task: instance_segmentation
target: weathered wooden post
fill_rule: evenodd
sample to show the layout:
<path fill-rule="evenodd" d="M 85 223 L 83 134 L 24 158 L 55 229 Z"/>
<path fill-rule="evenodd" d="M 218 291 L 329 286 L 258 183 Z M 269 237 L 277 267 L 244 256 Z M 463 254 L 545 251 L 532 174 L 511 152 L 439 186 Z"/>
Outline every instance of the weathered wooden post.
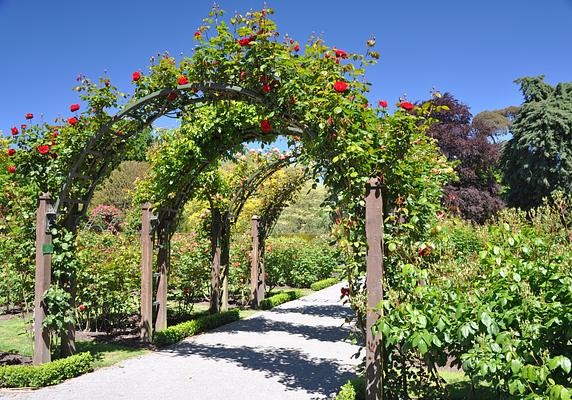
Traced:
<path fill-rule="evenodd" d="M 215 313 L 219 312 L 220 280 L 221 250 L 221 214 L 219 209 L 213 207 L 212 211 L 211 230 L 211 253 L 212 257 L 211 268 L 211 291 L 210 306 L 209 310 L 211 313 Z"/>
<path fill-rule="evenodd" d="M 156 332 L 167 328 L 167 305 L 168 283 L 168 274 L 170 267 L 170 221 L 160 221 L 158 229 L 158 254 L 157 256 L 158 272 L 157 298 L 156 299 L 158 306 L 155 327 Z"/>
<path fill-rule="evenodd" d="M 146 342 L 150 342 L 152 338 L 152 312 L 153 276 L 153 241 L 151 223 L 151 203 L 146 203 L 142 206 L 141 231 L 141 249 L 142 253 L 141 272 L 141 312 L 140 335 L 141 339 Z"/>
<path fill-rule="evenodd" d="M 366 400 L 383 400 L 382 340 L 381 335 L 373 335 L 372 328 L 381 315 L 380 311 L 375 310 L 383 298 L 383 205 L 381 189 L 381 179 L 372 177 L 366 187 L 366 217 L 365 224 L 367 244 L 366 267 L 367 306 L 366 327 Z"/>
<path fill-rule="evenodd" d="M 251 302 L 253 307 L 259 307 L 264 295 L 263 286 L 263 281 L 262 284 L 262 292 L 261 294 L 260 271 L 259 248 L 260 241 L 259 234 L 259 216 L 253 215 L 251 222 L 251 238 L 252 242 L 251 257 Z"/>
<path fill-rule="evenodd" d="M 51 361 L 50 346 L 50 331 L 42 326 L 46 316 L 47 308 L 43 298 L 45 292 L 49 289 L 51 282 L 51 255 L 53 251 L 52 238 L 50 228 L 49 215 L 53 213 L 53 205 L 49 193 L 43 193 L 39 198 L 39 203 L 37 211 L 36 228 L 35 290 L 34 311 L 34 341 L 33 364 L 37 365 Z"/>

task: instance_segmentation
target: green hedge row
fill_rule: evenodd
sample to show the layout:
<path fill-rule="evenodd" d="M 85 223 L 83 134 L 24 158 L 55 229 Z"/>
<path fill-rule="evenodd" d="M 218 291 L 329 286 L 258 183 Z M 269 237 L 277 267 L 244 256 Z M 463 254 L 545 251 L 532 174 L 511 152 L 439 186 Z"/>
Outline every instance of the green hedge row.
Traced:
<path fill-rule="evenodd" d="M 234 321 L 239 320 L 240 316 L 239 310 L 232 310 L 202 317 L 197 319 L 181 323 L 167 328 L 167 329 L 155 332 L 153 339 L 154 343 L 158 346 L 162 346 L 175 343 L 187 337 L 192 336 Z"/>
<path fill-rule="evenodd" d="M 314 291 L 318 291 L 324 289 L 328 287 L 336 284 L 339 283 L 339 279 L 331 277 L 333 278 L 331 278 L 323 279 L 316 282 L 311 285 L 311 289 Z"/>
<path fill-rule="evenodd" d="M 291 291 L 283 292 L 265 299 L 261 301 L 260 306 L 261 309 L 266 310 L 270 309 L 276 306 L 289 301 L 297 299 L 303 296 L 303 292 L 300 290 L 293 290 Z"/>
<path fill-rule="evenodd" d="M 0 387 L 13 388 L 31 387 L 34 388 L 58 384 L 68 379 L 84 374 L 93 370 L 93 363 L 94 359 L 90 353 L 84 352 L 63 359 L 59 359 L 48 363 L 36 366 L 20 365 L 0 367 Z"/>
<path fill-rule="evenodd" d="M 349 381 L 341 387 L 340 391 L 335 398 L 335 400 L 365 400 L 365 379 L 358 378 Z"/>

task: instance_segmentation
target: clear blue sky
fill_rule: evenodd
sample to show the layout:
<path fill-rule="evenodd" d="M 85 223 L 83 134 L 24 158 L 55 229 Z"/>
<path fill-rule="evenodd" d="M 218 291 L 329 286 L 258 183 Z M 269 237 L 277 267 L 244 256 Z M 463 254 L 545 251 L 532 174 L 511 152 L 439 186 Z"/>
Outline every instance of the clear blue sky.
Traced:
<path fill-rule="evenodd" d="M 470 0 L 396 1 L 276 0 L 268 3 L 275 11 L 280 33 L 289 33 L 302 42 L 313 32 L 322 33 L 328 44 L 352 52 L 363 52 L 365 42 L 371 34 L 376 36 L 380 62 L 370 69 L 368 76 L 373 85 L 370 101 L 385 99 L 392 103 L 405 93 L 410 101 L 427 98 L 432 87 L 450 92 L 469 105 L 473 113 L 522 103 L 522 98 L 513 80 L 522 76 L 544 74 L 549 83 L 572 81 L 572 0 Z M 0 65 L 0 129 L 7 135 L 11 126 L 23 123 L 25 113 L 44 114 L 48 123 L 59 115 L 68 116 L 70 104 L 77 102 L 77 93 L 72 91 L 78 72 L 96 78 L 106 70 L 114 83 L 122 90 L 129 91 L 132 71 L 146 68 L 150 56 L 160 51 L 190 54 L 193 33 L 212 5 L 212 0 L 168 0 L 156 1 L 102 0 L 92 1 L 0 0 L 0 47 L 2 54 Z M 222 0 L 217 3 L 230 13 L 262 7 L 263 2 Z"/>

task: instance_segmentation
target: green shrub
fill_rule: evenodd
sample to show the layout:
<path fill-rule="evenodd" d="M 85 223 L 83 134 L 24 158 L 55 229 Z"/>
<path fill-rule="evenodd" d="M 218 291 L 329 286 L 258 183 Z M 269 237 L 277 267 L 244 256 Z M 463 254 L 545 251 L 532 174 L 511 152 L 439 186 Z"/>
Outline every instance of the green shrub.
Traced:
<path fill-rule="evenodd" d="M 238 320 L 240 316 L 239 310 L 232 310 L 199 318 L 195 320 L 185 322 L 154 333 L 153 340 L 157 346 L 163 346 L 175 343 L 187 337 L 195 335 L 234 321 Z"/>
<path fill-rule="evenodd" d="M 261 309 L 266 310 L 270 309 L 276 306 L 292 300 L 294 300 L 303 296 L 303 292 L 300 290 L 293 290 L 291 291 L 283 292 L 270 297 L 265 299 L 261 301 L 260 306 Z"/>
<path fill-rule="evenodd" d="M 349 381 L 341 387 L 340 392 L 336 395 L 335 400 L 364 400 L 365 396 L 365 379 L 358 378 Z"/>
<path fill-rule="evenodd" d="M 311 285 L 311 289 L 314 291 L 318 291 L 326 288 L 336 284 L 340 281 L 336 278 L 331 277 L 333 278 L 329 278 L 321 280 L 316 282 Z"/>
<path fill-rule="evenodd" d="M 64 380 L 78 376 L 93 370 L 93 363 L 94 359 L 90 353 L 85 352 L 37 366 L 8 366 L 0 367 L 0 387 L 16 388 L 27 387 L 32 387 L 34 388 L 53 385 L 63 382 Z"/>
<path fill-rule="evenodd" d="M 268 240 L 266 249 L 265 260 L 265 268 L 268 275 L 267 283 L 270 287 L 279 286 L 302 287 L 308 287 L 316 281 L 330 277 L 334 269 L 339 263 L 336 251 L 324 241 L 320 240 L 305 240 L 299 237 L 281 237 Z"/>

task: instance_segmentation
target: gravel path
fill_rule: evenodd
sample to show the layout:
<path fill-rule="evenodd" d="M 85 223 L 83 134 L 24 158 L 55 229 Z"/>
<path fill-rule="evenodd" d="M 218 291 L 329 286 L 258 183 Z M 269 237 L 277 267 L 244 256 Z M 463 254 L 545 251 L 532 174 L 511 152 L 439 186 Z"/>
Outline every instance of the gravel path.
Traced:
<path fill-rule="evenodd" d="M 351 315 L 350 309 L 339 302 L 340 285 L 336 285 L 306 297 L 284 304 L 270 311 L 261 312 L 247 319 L 236 322 L 156 352 L 123 362 L 68 381 L 56 386 L 33 391 L 0 391 L 0 399 L 52 399 L 56 400 L 77 399 L 103 400 L 120 399 L 148 399 L 253 400 L 326 399 L 331 397 L 350 376 L 358 360 L 351 357 L 359 348 L 346 340 L 350 329 L 344 322 L 345 317 Z"/>

